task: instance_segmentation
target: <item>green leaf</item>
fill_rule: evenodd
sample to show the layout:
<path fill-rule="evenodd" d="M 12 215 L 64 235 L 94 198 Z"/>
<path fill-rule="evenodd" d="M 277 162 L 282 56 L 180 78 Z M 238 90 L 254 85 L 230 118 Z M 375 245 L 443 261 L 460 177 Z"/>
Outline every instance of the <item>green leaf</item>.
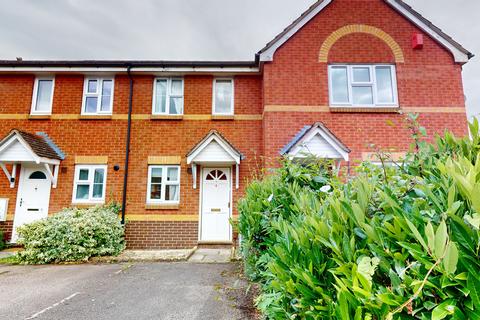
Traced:
<path fill-rule="evenodd" d="M 439 320 L 443 319 L 449 315 L 452 315 L 454 312 L 456 307 L 452 304 L 452 300 L 447 300 L 439 305 L 432 311 L 432 315 L 431 319 L 434 320 Z"/>
<path fill-rule="evenodd" d="M 452 274 L 455 273 L 457 267 L 458 259 L 458 250 L 454 242 L 449 242 L 446 253 L 444 258 L 443 263 L 445 269 L 448 274 Z"/>
<path fill-rule="evenodd" d="M 467 287 L 470 291 L 470 296 L 473 302 L 474 306 L 478 309 L 480 305 L 480 279 L 478 279 L 478 273 L 477 275 L 469 274 L 467 281 Z"/>
<path fill-rule="evenodd" d="M 444 254 L 445 253 L 448 236 L 447 231 L 447 227 L 445 221 L 442 221 L 437 229 L 435 236 L 435 248 L 434 253 L 437 258 L 437 259 L 441 258 Z"/>
<path fill-rule="evenodd" d="M 413 233 L 418 242 L 428 251 L 428 247 L 425 241 L 421 235 L 418 230 L 413 224 L 412 221 L 411 223 L 407 217 L 405 220 L 408 225 L 410 229 Z"/>
<path fill-rule="evenodd" d="M 434 252 L 435 240 L 435 235 L 433 227 L 430 221 L 429 221 L 425 229 L 425 233 L 427 238 L 428 244 L 429 252 L 432 253 Z"/>

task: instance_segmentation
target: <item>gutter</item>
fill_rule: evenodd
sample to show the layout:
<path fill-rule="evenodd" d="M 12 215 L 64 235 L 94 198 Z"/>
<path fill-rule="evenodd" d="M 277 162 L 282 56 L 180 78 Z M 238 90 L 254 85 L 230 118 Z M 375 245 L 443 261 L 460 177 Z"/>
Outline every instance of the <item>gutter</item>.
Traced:
<path fill-rule="evenodd" d="M 121 220 L 122 225 L 125 225 L 125 214 L 126 210 L 127 190 L 128 180 L 129 158 L 130 151 L 131 133 L 132 114 L 133 104 L 133 92 L 134 82 L 132 77 L 131 72 L 132 65 L 128 64 L 127 67 L 127 72 L 129 79 L 129 99 L 128 116 L 127 125 L 126 144 L 125 155 L 124 176 L 122 197 Z"/>

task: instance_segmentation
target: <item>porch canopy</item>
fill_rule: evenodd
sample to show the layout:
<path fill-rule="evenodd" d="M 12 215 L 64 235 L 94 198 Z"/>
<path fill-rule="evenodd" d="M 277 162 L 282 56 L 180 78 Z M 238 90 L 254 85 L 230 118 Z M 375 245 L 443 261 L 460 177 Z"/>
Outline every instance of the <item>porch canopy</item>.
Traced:
<path fill-rule="evenodd" d="M 235 165 L 236 169 L 235 182 L 236 189 L 239 189 L 239 166 L 244 157 L 241 152 L 237 149 L 226 139 L 218 132 L 215 130 L 211 130 L 202 140 L 195 145 L 187 155 L 187 164 L 192 166 L 193 188 L 196 189 L 197 168 L 197 164 L 202 165 L 207 165 L 211 166 L 218 165 Z"/>
<path fill-rule="evenodd" d="M 44 166 L 48 174 L 53 187 L 56 188 L 59 168 L 60 163 L 65 157 L 62 152 L 45 133 L 40 132 L 35 134 L 28 133 L 14 128 L 5 138 L 0 141 L 0 166 L 10 183 L 10 188 L 14 188 L 16 177 L 17 165 L 24 163 L 33 163 Z M 11 165 L 11 172 L 8 170 L 7 165 Z"/>
<path fill-rule="evenodd" d="M 300 130 L 297 134 L 279 153 L 291 159 L 298 160 L 305 159 L 312 156 L 319 158 L 322 158 L 336 160 L 338 167 L 342 160 L 349 162 L 349 157 L 350 149 L 343 144 L 323 123 L 317 122 L 310 126 L 306 126 Z"/>

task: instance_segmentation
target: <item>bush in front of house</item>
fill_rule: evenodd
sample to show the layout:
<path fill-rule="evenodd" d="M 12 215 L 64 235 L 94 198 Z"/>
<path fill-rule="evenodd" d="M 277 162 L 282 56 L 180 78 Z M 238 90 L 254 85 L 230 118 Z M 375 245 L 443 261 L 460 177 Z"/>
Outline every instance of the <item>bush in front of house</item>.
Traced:
<path fill-rule="evenodd" d="M 108 205 L 84 209 L 74 208 L 68 208 L 59 213 L 49 217 L 18 228 L 19 239 L 18 243 L 24 246 L 24 250 L 18 252 L 18 258 L 21 263 L 30 264 L 40 264 L 79 261 L 85 261 L 94 256 L 117 255 L 125 248 L 124 235 L 124 228 L 118 218 L 118 205 Z"/>
<path fill-rule="evenodd" d="M 470 126 L 472 138 L 458 139 L 447 133 L 430 144 L 415 137 L 414 151 L 409 155 L 405 164 L 397 167 L 377 167 L 367 163 L 361 166 L 357 175 L 342 186 L 333 184 L 331 188 L 320 187 L 320 192 L 310 188 L 299 187 L 281 175 L 287 172 L 297 172 L 305 169 L 289 162 L 275 176 L 252 183 L 240 205 L 239 229 L 243 238 L 242 249 L 248 274 L 261 284 L 261 292 L 256 304 L 266 319 L 480 319 L 480 172 L 480 138 L 478 121 Z"/>
<path fill-rule="evenodd" d="M 0 251 L 4 249 L 6 245 L 5 243 L 4 234 L 1 230 L 0 233 Z"/>

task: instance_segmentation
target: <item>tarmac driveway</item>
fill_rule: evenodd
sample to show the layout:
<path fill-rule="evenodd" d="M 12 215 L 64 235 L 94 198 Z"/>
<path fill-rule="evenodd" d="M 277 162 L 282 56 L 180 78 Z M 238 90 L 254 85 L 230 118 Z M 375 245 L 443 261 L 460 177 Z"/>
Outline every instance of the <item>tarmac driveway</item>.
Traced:
<path fill-rule="evenodd" d="M 245 293 L 244 280 L 238 280 L 238 266 L 234 264 L 155 263 L 135 263 L 133 264 L 101 264 L 34 266 L 0 266 L 0 319 L 136 319 L 249 319 L 249 316 L 243 313 L 237 300 L 239 296 Z M 232 290 L 237 292 L 232 296 Z"/>

